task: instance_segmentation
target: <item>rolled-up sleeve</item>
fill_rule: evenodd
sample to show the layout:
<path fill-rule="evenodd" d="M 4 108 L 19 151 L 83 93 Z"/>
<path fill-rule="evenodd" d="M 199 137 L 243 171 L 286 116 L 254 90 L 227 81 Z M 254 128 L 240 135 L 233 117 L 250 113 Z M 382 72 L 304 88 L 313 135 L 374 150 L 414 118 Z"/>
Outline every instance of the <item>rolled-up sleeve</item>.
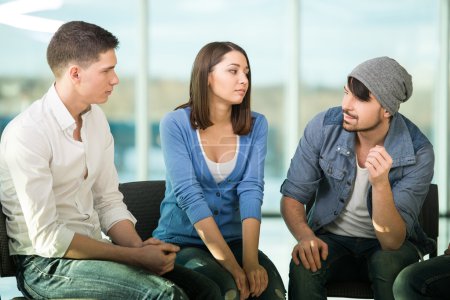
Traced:
<path fill-rule="evenodd" d="M 419 215 L 428 191 L 430 183 L 432 179 L 434 171 L 434 153 L 432 145 L 428 143 L 416 152 L 416 164 L 404 168 L 404 175 L 392 188 L 392 192 L 395 204 L 400 214 L 406 223 L 407 237 L 410 237 L 414 231 L 414 227 Z"/>
<path fill-rule="evenodd" d="M 281 186 L 280 191 L 283 195 L 294 199 L 303 203 L 307 203 L 313 196 L 318 187 L 322 173 L 319 163 L 321 144 L 323 140 L 322 133 L 324 113 L 320 113 L 309 122 L 305 128 L 303 136 L 300 140 L 294 155 L 292 159 L 288 170 L 287 177 Z"/>

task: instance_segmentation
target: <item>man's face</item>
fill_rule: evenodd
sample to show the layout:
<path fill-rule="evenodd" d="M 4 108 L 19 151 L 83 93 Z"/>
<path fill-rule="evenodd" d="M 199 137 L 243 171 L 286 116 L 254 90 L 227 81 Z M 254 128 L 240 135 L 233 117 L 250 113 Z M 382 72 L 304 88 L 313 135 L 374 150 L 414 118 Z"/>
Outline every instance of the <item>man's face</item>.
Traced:
<path fill-rule="evenodd" d="M 106 102 L 113 91 L 113 87 L 119 83 L 119 80 L 114 69 L 117 63 L 115 51 L 111 49 L 99 55 L 99 60 L 84 68 L 80 68 L 78 73 L 79 79 L 79 83 L 77 86 L 77 92 L 79 93 L 80 97 L 85 104 L 101 104 Z"/>
<path fill-rule="evenodd" d="M 380 104 L 371 93 L 368 101 L 362 100 L 358 98 L 345 86 L 344 89 L 344 96 L 342 102 L 343 118 L 343 126 L 345 130 L 352 132 L 367 132 L 376 130 L 388 116 L 388 113 L 382 108 Z"/>

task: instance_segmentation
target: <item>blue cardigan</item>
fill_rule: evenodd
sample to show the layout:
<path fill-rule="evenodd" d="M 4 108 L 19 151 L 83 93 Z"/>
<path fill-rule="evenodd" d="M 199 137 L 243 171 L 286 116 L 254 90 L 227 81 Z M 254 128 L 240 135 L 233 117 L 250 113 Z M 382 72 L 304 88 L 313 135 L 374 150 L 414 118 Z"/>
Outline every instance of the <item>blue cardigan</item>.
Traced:
<path fill-rule="evenodd" d="M 196 130 L 191 127 L 189 119 L 190 113 L 190 108 L 176 110 L 167 114 L 162 120 L 160 126 L 160 134 L 162 147 L 166 168 L 166 188 L 165 197 L 160 207 L 161 215 L 158 226 L 153 233 L 154 237 L 164 241 L 184 245 L 199 245 L 203 244 L 193 225 L 197 222 L 208 217 L 213 217 L 219 228 L 226 242 L 242 238 L 242 220 L 249 218 L 261 219 L 261 207 L 263 199 L 264 179 L 264 164 L 267 146 L 267 119 L 262 115 L 252 111 L 252 119 L 253 123 L 251 131 L 248 135 L 240 136 L 240 143 L 236 166 L 229 176 L 221 182 L 216 183 L 208 168 L 197 137 Z"/>

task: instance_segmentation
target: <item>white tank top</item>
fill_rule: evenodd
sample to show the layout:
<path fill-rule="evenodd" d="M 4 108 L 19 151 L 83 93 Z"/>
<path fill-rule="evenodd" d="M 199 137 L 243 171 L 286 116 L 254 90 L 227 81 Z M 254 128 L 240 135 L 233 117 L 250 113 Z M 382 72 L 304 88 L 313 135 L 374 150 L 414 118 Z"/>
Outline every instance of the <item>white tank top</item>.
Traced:
<path fill-rule="evenodd" d="M 216 183 L 220 182 L 227 178 L 233 171 L 236 165 L 239 149 L 240 140 L 238 134 L 236 140 L 236 150 L 232 159 L 226 162 L 220 163 L 215 162 L 209 159 L 206 154 L 202 145 L 199 130 L 196 130 L 200 147 L 201 147 L 202 154 L 204 157 L 208 168 Z"/>
<path fill-rule="evenodd" d="M 330 232 L 338 235 L 354 237 L 376 238 L 372 221 L 370 217 L 367 205 L 367 196 L 370 185 L 368 178 L 369 174 L 368 170 L 359 166 L 356 158 L 357 172 L 353 193 L 350 199 L 338 217 L 331 223 L 325 226 L 324 229 Z"/>

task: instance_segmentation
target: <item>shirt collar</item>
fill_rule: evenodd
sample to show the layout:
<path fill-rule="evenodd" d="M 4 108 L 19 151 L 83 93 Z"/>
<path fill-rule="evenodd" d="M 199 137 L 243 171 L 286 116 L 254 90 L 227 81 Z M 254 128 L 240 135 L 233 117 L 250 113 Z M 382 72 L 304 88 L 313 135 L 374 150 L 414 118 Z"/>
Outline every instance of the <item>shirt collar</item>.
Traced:
<path fill-rule="evenodd" d="M 384 145 L 387 151 L 390 155 L 393 160 L 392 167 L 411 164 L 415 163 L 415 155 L 414 148 L 411 136 L 407 126 L 405 122 L 400 113 L 393 114 L 388 133 L 386 137 Z"/>
<path fill-rule="evenodd" d="M 404 166 L 407 165 L 414 164 L 416 160 L 411 136 L 404 120 L 400 113 L 395 113 L 391 120 L 388 132 L 384 142 L 384 147 L 393 160 L 392 167 Z M 349 149 L 354 149 L 356 138 L 356 132 L 349 132 L 342 129 L 340 139 L 339 145 L 345 145 L 346 149 L 339 149 L 344 152 Z"/>
<path fill-rule="evenodd" d="M 52 84 L 47 93 L 48 106 L 52 112 L 57 122 L 62 130 L 65 130 L 75 125 L 75 121 L 70 113 L 57 93 L 55 86 L 55 84 Z M 87 116 L 91 110 L 91 106 L 82 113 L 83 118 Z"/>

